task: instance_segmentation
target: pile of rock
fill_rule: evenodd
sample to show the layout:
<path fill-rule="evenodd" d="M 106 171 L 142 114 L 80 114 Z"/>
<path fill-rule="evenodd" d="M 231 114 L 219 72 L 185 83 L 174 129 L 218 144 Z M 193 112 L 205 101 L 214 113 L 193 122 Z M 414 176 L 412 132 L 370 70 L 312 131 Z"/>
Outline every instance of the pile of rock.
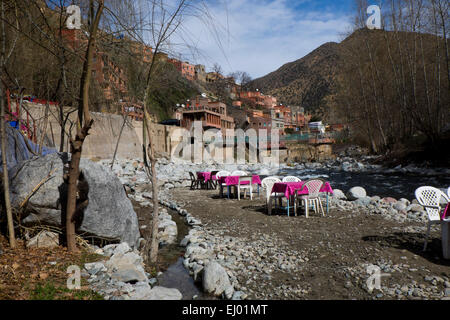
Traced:
<path fill-rule="evenodd" d="M 105 300 L 182 300 L 182 294 L 176 289 L 166 288 L 155 285 L 157 281 L 153 278 L 149 279 L 149 274 L 145 272 L 142 258 L 137 251 L 133 251 L 126 242 L 116 245 L 109 245 L 102 248 L 97 248 L 96 253 L 103 255 L 108 259 L 100 262 L 88 263 L 84 265 L 83 276 L 85 276 L 92 289 L 102 295 Z"/>
<path fill-rule="evenodd" d="M 402 257 L 405 263 L 399 263 L 395 264 L 389 260 L 382 259 L 371 265 L 365 263 L 353 267 L 349 267 L 344 270 L 344 274 L 347 279 L 352 279 L 347 281 L 346 287 L 356 286 L 362 288 L 372 295 L 373 299 L 395 299 L 399 300 L 410 299 L 423 299 L 427 300 L 434 299 L 439 300 L 443 299 L 447 300 L 450 296 L 450 282 L 448 277 L 444 276 L 427 275 L 415 280 L 408 280 L 412 277 L 404 277 L 404 273 L 419 273 L 430 274 L 430 271 L 423 267 L 419 268 L 413 268 L 406 257 Z M 382 282 L 383 285 L 378 288 L 368 287 L 367 276 L 372 272 L 377 269 L 386 276 Z M 389 279 L 397 275 L 402 275 L 403 283 L 390 283 Z"/>
<path fill-rule="evenodd" d="M 361 187 L 353 187 L 345 194 L 341 189 L 333 189 L 334 192 L 330 200 L 330 208 L 338 208 L 345 211 L 354 211 L 358 209 L 362 209 L 366 212 L 372 214 L 380 214 L 389 219 L 393 219 L 402 222 L 406 220 L 411 220 L 421 222 L 426 222 L 428 218 L 425 209 L 414 199 L 410 201 L 404 198 L 398 200 L 391 197 L 382 198 L 378 196 L 368 196 L 365 189 Z"/>

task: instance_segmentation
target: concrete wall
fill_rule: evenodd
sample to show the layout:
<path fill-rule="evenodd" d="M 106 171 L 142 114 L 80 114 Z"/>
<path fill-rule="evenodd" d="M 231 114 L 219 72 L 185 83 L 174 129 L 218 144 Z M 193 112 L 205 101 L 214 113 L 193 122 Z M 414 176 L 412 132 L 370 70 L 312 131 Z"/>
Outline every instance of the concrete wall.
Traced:
<path fill-rule="evenodd" d="M 93 159 L 112 159 L 118 138 L 123 122 L 123 117 L 120 115 L 97 113 L 91 113 L 94 120 L 93 126 L 83 146 L 83 150 L 82 157 Z M 187 136 L 184 128 L 154 124 L 152 138 L 155 142 L 155 148 L 157 155 L 170 157 L 176 152 L 178 152 L 183 148 L 177 147 Z M 116 157 L 119 159 L 133 159 L 137 158 L 142 159 L 142 146 L 143 142 L 142 133 L 142 127 L 143 123 L 141 121 L 131 120 L 124 128 L 120 141 Z M 49 121 L 44 138 L 44 145 L 59 150 L 60 144 L 60 129 L 58 111 L 58 107 L 54 106 L 49 106 Z M 32 117 L 36 122 L 38 144 L 41 136 L 40 131 L 44 126 L 45 112 L 45 106 L 25 103 L 25 107 L 30 113 Z M 232 148 L 225 148 L 221 151 L 213 150 L 208 158 L 214 158 L 222 155 L 222 159 L 229 157 L 233 158 L 235 150 Z M 74 136 L 76 132 L 75 122 L 77 118 L 77 112 L 72 112 L 70 116 L 65 128 L 66 132 L 70 132 Z M 194 160 L 193 144 L 191 151 L 191 158 L 179 153 L 176 156 L 185 160 Z M 280 150 L 280 162 L 283 162 L 290 157 L 285 150 Z M 66 135 L 63 151 L 70 151 L 70 147 L 68 139 Z M 288 151 L 294 156 L 301 152 L 294 148 Z M 22 121 L 26 122 L 26 114 L 21 114 Z M 66 113 L 73 109 L 65 108 L 64 111 Z M 11 109 L 15 110 L 14 103 Z"/>
<path fill-rule="evenodd" d="M 83 148 L 82 156 L 85 158 L 112 159 L 117 141 L 123 122 L 123 117 L 119 115 L 96 113 L 91 113 L 94 123 L 89 135 L 86 139 Z M 142 151 L 141 143 L 135 129 L 130 125 L 126 125 L 123 130 L 116 157 L 121 159 L 142 158 Z M 49 121 L 44 139 L 44 145 L 59 150 L 61 138 L 58 112 L 58 108 L 49 106 Z M 44 129 L 45 110 L 45 106 L 38 106 L 25 104 L 25 106 L 35 120 L 36 124 L 37 138 L 39 143 L 41 135 L 40 130 Z M 66 133 L 63 151 L 68 152 L 70 148 L 67 133 L 71 133 L 73 137 L 76 132 L 76 124 L 77 113 L 75 112 L 70 115 L 65 127 Z M 26 122 L 26 114 L 22 113 L 21 116 L 22 121 Z M 72 109 L 65 108 L 65 113 Z M 15 110 L 15 105 L 12 109 Z"/>

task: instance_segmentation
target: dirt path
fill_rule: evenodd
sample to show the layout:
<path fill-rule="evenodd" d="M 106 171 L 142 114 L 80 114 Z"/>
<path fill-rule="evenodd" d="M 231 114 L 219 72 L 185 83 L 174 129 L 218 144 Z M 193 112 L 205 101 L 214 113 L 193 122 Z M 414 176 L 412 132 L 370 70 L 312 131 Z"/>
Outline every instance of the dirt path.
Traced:
<path fill-rule="evenodd" d="M 442 259 L 439 227 L 433 230 L 428 252 L 422 253 L 425 225 L 420 223 L 401 223 L 385 219 L 379 215 L 368 215 L 362 212 L 346 212 L 331 210 L 328 216 L 313 215 L 307 219 L 304 215 L 287 217 L 286 213 L 279 212 L 269 217 L 265 212 L 263 196 L 252 201 L 222 198 L 218 198 L 218 191 L 190 190 L 186 188 L 173 190 L 173 197 L 195 217 L 201 219 L 205 230 L 217 241 L 217 253 L 225 257 L 225 261 L 237 258 L 245 267 L 233 269 L 242 290 L 249 293 L 249 298 L 276 299 L 427 299 L 440 299 L 450 294 L 450 262 Z M 372 264 L 379 266 L 381 272 L 389 275 L 381 277 L 381 289 L 368 293 L 367 280 L 370 275 L 367 271 L 367 266 Z M 250 254 L 248 258 L 243 253 L 228 252 L 220 246 L 221 238 L 224 244 L 231 237 L 236 248 L 227 248 L 232 251 L 242 249 Z"/>

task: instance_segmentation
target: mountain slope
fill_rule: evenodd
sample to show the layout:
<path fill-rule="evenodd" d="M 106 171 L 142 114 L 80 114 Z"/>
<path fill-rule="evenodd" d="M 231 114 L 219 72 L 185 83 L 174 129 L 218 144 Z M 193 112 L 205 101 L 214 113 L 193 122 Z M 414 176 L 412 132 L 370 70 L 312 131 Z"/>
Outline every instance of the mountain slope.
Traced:
<path fill-rule="evenodd" d="M 285 64 L 277 70 L 263 77 L 253 80 L 249 85 L 254 89 L 258 88 L 263 92 L 274 96 L 278 98 L 279 102 L 286 104 L 303 106 L 308 111 L 312 111 L 316 112 L 320 109 L 326 107 L 330 95 L 334 94 L 339 61 L 339 43 L 329 42 L 324 44 L 301 59 Z"/>

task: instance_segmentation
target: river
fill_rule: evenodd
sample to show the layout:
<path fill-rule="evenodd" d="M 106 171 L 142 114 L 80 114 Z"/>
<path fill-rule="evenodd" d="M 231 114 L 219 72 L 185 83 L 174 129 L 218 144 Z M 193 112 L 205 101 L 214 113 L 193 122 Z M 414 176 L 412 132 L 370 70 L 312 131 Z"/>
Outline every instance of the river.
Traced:
<path fill-rule="evenodd" d="M 282 168 L 278 174 L 282 176 L 291 175 L 296 176 L 303 180 L 316 177 L 321 177 L 329 182 L 333 188 L 340 189 L 346 193 L 351 187 L 360 186 L 364 188 L 369 196 L 392 197 L 397 199 L 404 198 L 411 200 L 415 198 L 414 191 L 421 186 L 433 186 L 442 189 L 447 189 L 450 185 L 450 175 L 421 176 L 416 174 L 369 172 L 350 172 L 338 171 L 334 169 L 325 168 L 315 169 L 299 169 Z"/>

